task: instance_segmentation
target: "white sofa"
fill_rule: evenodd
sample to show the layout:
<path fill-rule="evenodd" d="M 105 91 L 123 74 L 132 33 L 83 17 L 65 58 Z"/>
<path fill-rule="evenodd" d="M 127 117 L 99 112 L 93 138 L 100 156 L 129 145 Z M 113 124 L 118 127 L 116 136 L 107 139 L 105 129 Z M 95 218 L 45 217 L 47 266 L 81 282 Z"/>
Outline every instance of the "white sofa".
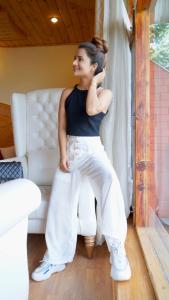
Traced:
<path fill-rule="evenodd" d="M 41 195 L 39 188 L 32 182 L 26 179 L 17 179 L 0 184 L 0 299 L 5 300 L 28 300 L 29 282 L 27 256 L 27 237 L 28 215 L 40 205 Z"/>
<path fill-rule="evenodd" d="M 55 88 L 51 89 L 45 89 L 33 91 L 26 94 L 14 93 L 12 96 L 11 106 L 15 148 L 16 152 L 16 160 L 21 160 L 24 170 L 24 177 L 30 179 L 38 185 L 42 194 L 42 202 L 39 209 L 38 209 L 29 216 L 29 225 L 28 229 L 29 233 L 44 233 L 45 231 L 47 212 L 53 178 L 54 174 L 59 162 L 58 130 L 58 110 L 60 97 L 63 90 L 63 88 Z M 78 234 L 86 236 L 86 244 L 89 240 L 89 245 L 92 246 L 96 232 L 95 198 L 91 187 L 86 176 L 84 179 L 79 201 L 78 218 Z M 89 235 L 91 238 L 87 239 Z"/>

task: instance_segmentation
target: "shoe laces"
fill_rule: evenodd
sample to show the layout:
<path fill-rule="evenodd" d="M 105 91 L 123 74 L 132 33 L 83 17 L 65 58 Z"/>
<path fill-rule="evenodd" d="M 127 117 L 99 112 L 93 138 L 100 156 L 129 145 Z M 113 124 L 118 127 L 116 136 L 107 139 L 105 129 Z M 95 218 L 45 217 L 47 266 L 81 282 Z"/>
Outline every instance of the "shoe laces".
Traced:
<path fill-rule="evenodd" d="M 118 256 L 119 258 L 123 258 L 124 260 L 124 253 L 121 241 L 119 240 L 115 241 L 114 244 L 113 242 L 111 246 L 112 254 Z"/>
<path fill-rule="evenodd" d="M 46 270 L 46 268 L 48 268 L 52 266 L 53 265 L 44 260 L 42 260 L 40 261 L 41 265 L 40 263 L 40 267 L 42 270 Z"/>

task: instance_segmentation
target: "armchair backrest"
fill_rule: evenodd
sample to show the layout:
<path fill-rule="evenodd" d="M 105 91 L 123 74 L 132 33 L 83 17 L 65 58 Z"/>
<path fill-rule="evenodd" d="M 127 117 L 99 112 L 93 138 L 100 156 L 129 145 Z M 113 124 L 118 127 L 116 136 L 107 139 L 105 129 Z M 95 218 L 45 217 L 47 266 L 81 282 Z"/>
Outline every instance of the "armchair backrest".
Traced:
<path fill-rule="evenodd" d="M 34 181 L 38 184 L 51 184 L 53 176 L 54 169 L 57 165 L 58 153 L 58 135 L 57 131 L 58 127 L 58 110 L 60 97 L 63 90 L 63 88 L 53 88 L 51 89 L 45 89 L 32 91 L 26 94 L 13 93 L 12 97 L 11 106 L 13 127 L 15 148 L 17 156 L 26 156 L 28 160 L 28 178 Z"/>

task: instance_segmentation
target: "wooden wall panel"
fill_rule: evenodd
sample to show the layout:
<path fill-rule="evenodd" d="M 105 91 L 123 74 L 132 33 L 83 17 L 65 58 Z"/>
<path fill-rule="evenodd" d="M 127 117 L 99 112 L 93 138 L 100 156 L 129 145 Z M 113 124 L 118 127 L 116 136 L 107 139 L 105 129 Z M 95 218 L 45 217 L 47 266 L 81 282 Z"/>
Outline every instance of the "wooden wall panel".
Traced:
<path fill-rule="evenodd" d="M 1 103 L 0 104 L 0 148 L 12 146 L 13 144 L 13 135 L 11 119 L 11 110 L 10 105 L 5 104 Z"/>

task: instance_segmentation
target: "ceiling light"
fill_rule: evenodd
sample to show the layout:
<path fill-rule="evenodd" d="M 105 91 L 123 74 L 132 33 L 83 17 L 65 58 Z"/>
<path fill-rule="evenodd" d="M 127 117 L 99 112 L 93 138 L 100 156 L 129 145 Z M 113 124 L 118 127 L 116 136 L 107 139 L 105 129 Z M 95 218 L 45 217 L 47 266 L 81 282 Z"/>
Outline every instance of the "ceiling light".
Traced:
<path fill-rule="evenodd" d="M 52 23 L 57 23 L 58 22 L 58 18 L 56 17 L 51 17 L 50 20 Z"/>

